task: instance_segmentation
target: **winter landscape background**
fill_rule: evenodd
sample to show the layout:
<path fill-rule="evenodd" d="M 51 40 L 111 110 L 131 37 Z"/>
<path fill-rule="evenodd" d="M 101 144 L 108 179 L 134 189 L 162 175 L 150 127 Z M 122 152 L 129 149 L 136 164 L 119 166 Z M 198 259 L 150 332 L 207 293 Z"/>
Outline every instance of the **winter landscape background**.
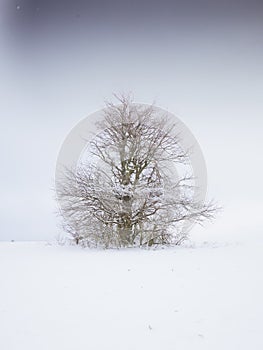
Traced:
<path fill-rule="evenodd" d="M 262 249 L 263 243 L 262 192 L 262 111 L 263 7 L 261 1 L 175 1 L 151 2 L 146 0 L 129 4 L 125 2 L 82 2 L 38 1 L 0 1 L 0 60 L 1 170 L 0 273 L 1 277 L 0 302 L 0 347 L 5 350 L 30 349 L 161 349 L 262 349 Z M 209 198 L 215 198 L 223 208 L 215 223 L 192 229 L 190 242 L 181 248 L 164 250 L 92 251 L 57 245 L 55 238 L 62 234 L 55 213 L 56 207 L 53 190 L 56 159 L 64 138 L 81 119 L 104 106 L 104 98 L 110 99 L 113 93 L 133 91 L 136 102 L 156 104 L 180 117 L 196 137 L 203 151 L 207 164 Z"/>
<path fill-rule="evenodd" d="M 209 186 L 209 196 L 218 200 L 225 209 L 223 215 L 208 232 L 222 230 L 238 235 L 260 229 L 260 215 L 262 192 L 261 180 L 263 171 L 261 159 L 262 139 L 262 31 L 262 3 L 257 1 L 233 1 L 162 2 L 122 3 L 114 2 L 110 5 L 102 2 L 90 3 L 89 11 L 81 0 L 63 8 L 62 2 L 32 2 L 24 0 L 19 3 L 1 0 L 0 68 L 1 72 L 1 143 L 2 155 L 1 194 L 1 240 L 52 240 L 58 232 L 53 191 L 56 159 L 64 138 L 81 119 L 104 106 L 104 98 L 110 99 L 113 93 L 133 91 L 136 102 L 151 103 L 154 99 L 157 105 L 179 116 L 196 137 L 203 151 L 207 163 Z"/>

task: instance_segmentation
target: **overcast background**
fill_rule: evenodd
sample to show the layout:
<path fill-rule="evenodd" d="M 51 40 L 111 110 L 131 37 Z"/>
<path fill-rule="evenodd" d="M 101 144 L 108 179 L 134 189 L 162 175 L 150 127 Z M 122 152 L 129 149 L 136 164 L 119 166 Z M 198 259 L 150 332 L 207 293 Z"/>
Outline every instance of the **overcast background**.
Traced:
<path fill-rule="evenodd" d="M 0 71 L 1 163 L 0 240 L 52 240 L 61 232 L 55 214 L 55 204 L 53 192 L 56 160 L 63 141 L 72 128 L 83 118 L 104 106 L 104 99 L 111 99 L 113 93 L 133 91 L 136 102 L 149 103 L 155 101 L 157 105 L 179 116 L 196 137 L 203 151 L 207 163 L 209 187 L 208 198 L 215 198 L 225 209 L 213 225 L 207 225 L 202 231 L 196 228 L 192 234 L 205 234 L 212 239 L 220 237 L 227 239 L 228 234 L 249 235 L 253 232 L 262 233 L 262 187 L 263 167 L 262 163 L 263 61 L 263 3 L 259 1 L 132 1 L 66 1 L 0 0 Z"/>

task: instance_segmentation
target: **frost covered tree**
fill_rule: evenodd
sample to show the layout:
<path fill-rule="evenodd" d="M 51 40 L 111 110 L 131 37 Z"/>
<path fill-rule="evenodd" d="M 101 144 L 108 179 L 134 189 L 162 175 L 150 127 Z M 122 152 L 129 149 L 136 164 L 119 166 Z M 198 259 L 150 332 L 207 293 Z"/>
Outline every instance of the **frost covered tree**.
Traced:
<path fill-rule="evenodd" d="M 163 244 L 180 244 L 188 235 L 183 229 L 185 221 L 199 222 L 212 217 L 215 210 L 214 205 L 196 202 L 193 198 L 194 185 L 191 176 L 187 175 L 178 176 L 175 170 L 178 165 L 187 164 L 189 155 L 180 146 L 180 140 L 176 132 L 176 126 L 165 117 L 156 116 L 153 106 L 143 106 L 134 104 L 128 96 L 119 96 L 117 104 L 107 103 L 103 120 L 98 123 L 98 132 L 88 144 L 86 161 L 79 164 L 76 169 L 66 169 L 64 179 L 57 189 L 57 195 L 64 204 L 61 208 L 64 229 L 71 234 L 77 244 L 88 246 L 121 247 Z"/>

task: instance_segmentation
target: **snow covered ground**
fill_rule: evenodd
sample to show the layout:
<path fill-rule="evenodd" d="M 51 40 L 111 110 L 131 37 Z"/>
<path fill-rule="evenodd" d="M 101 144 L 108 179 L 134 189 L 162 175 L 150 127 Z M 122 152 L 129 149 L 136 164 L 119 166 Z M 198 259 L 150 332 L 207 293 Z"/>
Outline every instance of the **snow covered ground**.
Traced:
<path fill-rule="evenodd" d="M 236 241 L 223 241 L 216 243 L 200 241 L 183 247 L 153 250 L 130 249 L 126 250 L 91 251 L 71 246 L 60 246 L 54 243 L 6 242 L 0 243 L 0 274 L 1 278 L 0 301 L 0 350 L 7 350 L 125 350 L 163 349 L 168 350 L 208 349 L 213 350 L 259 350 L 263 349 L 263 276 L 262 272 L 263 260 L 263 240 L 260 235 L 252 237 Z"/>

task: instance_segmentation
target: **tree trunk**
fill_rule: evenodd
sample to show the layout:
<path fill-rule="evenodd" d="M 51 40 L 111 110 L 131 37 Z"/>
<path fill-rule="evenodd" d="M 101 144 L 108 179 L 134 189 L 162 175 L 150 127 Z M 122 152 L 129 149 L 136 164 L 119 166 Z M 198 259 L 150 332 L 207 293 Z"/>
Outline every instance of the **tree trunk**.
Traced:
<path fill-rule="evenodd" d="M 132 226 L 128 227 L 119 227 L 119 238 L 120 236 L 121 243 L 123 246 L 127 246 L 133 244 L 132 239 Z"/>

